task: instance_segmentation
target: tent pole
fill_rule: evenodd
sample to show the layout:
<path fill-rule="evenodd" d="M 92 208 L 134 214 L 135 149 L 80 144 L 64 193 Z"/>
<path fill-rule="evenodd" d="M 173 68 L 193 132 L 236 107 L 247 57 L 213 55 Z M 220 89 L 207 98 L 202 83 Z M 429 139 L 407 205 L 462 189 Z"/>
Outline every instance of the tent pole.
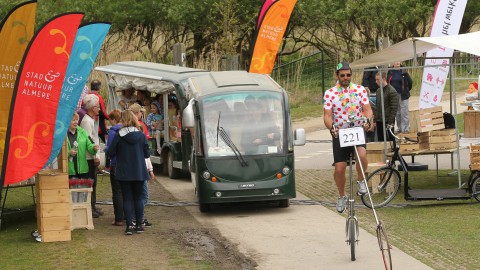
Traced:
<path fill-rule="evenodd" d="M 449 67 L 450 65 L 450 83 L 451 93 L 454 95 L 451 97 L 451 101 L 453 98 L 454 102 L 453 102 L 455 125 L 456 146 L 457 164 L 457 175 L 459 188 L 463 187 L 462 186 L 460 167 L 460 159 L 459 138 L 458 129 L 457 114 L 457 110 L 456 93 L 454 81 L 455 79 L 455 66 L 453 65 L 453 61 L 454 59 L 452 58 Z"/>
<path fill-rule="evenodd" d="M 414 66 L 418 66 L 417 60 L 416 45 L 416 41 L 417 40 L 413 39 L 413 52 Z"/>

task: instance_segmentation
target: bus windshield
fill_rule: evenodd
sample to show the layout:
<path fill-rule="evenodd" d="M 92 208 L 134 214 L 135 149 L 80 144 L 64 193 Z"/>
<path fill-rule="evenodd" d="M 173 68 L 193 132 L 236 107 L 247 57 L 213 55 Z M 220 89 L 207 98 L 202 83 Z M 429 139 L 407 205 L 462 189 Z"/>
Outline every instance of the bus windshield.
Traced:
<path fill-rule="evenodd" d="M 285 128 L 283 98 L 281 93 L 256 91 L 258 92 L 236 92 L 206 97 L 202 103 L 202 109 L 204 113 L 204 118 L 202 119 L 204 148 L 204 152 L 210 157 L 227 156 L 237 156 L 241 161 L 243 155 L 266 155 L 282 153 L 284 149 L 284 144 Z"/>

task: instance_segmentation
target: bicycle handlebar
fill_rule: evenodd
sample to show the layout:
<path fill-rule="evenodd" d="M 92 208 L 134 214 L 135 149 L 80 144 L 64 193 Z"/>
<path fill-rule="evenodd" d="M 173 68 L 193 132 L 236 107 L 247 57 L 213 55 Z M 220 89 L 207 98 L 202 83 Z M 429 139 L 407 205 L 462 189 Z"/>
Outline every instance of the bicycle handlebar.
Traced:
<path fill-rule="evenodd" d="M 386 127 L 387 130 L 390 134 L 392 136 L 395 138 L 397 142 L 403 141 L 416 143 L 420 142 L 418 140 L 414 140 L 407 137 L 399 137 L 393 133 L 393 129 L 394 125 L 390 124 L 389 123 Z"/>

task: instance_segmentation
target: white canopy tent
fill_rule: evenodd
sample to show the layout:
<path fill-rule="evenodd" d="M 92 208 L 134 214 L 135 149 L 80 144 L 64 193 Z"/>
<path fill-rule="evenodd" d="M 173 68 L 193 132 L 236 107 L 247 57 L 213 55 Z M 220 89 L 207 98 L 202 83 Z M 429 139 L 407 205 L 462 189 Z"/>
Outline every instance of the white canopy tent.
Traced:
<path fill-rule="evenodd" d="M 450 36 L 428 37 L 415 37 L 407 39 L 363 58 L 350 63 L 350 66 L 354 69 L 358 69 L 384 65 L 399 61 L 405 61 L 416 57 L 416 55 L 421 54 L 438 47 L 445 47 L 480 56 L 480 31 L 470 33 Z"/>
<path fill-rule="evenodd" d="M 439 47 L 444 47 L 480 56 L 480 31 L 464 34 L 448 36 L 430 37 L 416 37 L 407 39 L 363 58 L 350 63 L 351 69 L 359 69 L 373 67 L 380 67 L 395 62 L 408 60 L 416 58 L 420 54 L 424 53 L 432 49 Z M 459 146 L 458 125 L 456 125 L 457 157 L 457 172 L 459 187 L 463 184 L 461 183 Z M 452 94 L 451 99 L 456 100 L 455 90 L 451 89 Z M 452 102 L 455 104 L 454 109 L 455 121 L 457 112 L 456 107 L 456 102 Z M 451 68 L 451 81 L 454 80 L 453 70 Z M 454 86 L 453 82 L 451 82 L 451 88 L 455 87 Z M 452 63 L 450 63 L 450 67 L 452 67 Z"/>

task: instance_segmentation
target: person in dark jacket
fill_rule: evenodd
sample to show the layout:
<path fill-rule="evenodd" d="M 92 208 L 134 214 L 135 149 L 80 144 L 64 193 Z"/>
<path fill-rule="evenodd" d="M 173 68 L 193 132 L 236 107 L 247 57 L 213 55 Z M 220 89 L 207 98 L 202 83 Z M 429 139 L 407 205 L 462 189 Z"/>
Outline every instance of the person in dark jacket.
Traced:
<path fill-rule="evenodd" d="M 361 85 L 369 89 L 371 94 L 375 94 L 377 90 L 379 87 L 376 82 L 375 75 L 376 77 L 377 70 L 374 70 L 378 68 L 378 67 L 374 66 L 376 67 L 370 67 L 366 69 L 368 71 L 364 71 L 362 79 L 362 83 Z"/>
<path fill-rule="evenodd" d="M 383 93 L 379 90 L 382 88 L 378 88 L 376 95 L 376 99 L 377 105 L 374 111 L 374 116 L 377 133 L 378 141 L 384 141 L 383 115 L 385 120 L 385 125 L 393 125 L 395 122 L 395 117 L 397 112 L 398 106 L 398 102 L 399 98 L 395 89 L 391 85 L 387 84 L 387 74 L 384 72 L 379 72 L 376 76 L 376 81 L 379 86 L 381 85 L 383 89 Z M 391 141 L 394 139 L 387 134 L 387 140 Z M 384 109 L 384 115 L 382 112 L 382 102 Z"/>
<path fill-rule="evenodd" d="M 115 172 L 116 178 L 119 182 L 122 190 L 124 214 L 126 218 L 127 224 L 125 233 L 130 236 L 134 231 L 141 234 L 144 230 L 142 225 L 142 221 L 144 214 L 144 205 L 143 201 L 144 195 L 144 182 L 151 178 L 144 159 L 150 157 L 148 142 L 145 135 L 141 130 L 137 118 L 130 110 L 124 110 L 121 114 L 122 127 L 115 136 L 107 151 L 107 155 L 111 157 L 116 156 L 116 163 Z M 133 217 L 133 212 L 135 212 L 135 224 Z"/>
<path fill-rule="evenodd" d="M 399 98 L 399 106 L 397 112 L 396 119 L 398 131 L 402 133 L 409 133 L 409 103 L 410 91 L 412 87 L 412 80 L 409 74 L 406 69 L 401 69 L 401 63 L 396 61 L 393 65 L 393 69 L 388 72 L 387 77 L 387 83 L 394 87 L 398 94 Z"/>
<path fill-rule="evenodd" d="M 114 211 L 114 220 L 111 225 L 118 226 L 123 226 L 124 215 L 123 204 L 123 200 L 121 188 L 119 181 L 116 178 L 115 167 L 116 169 L 116 156 L 112 156 L 110 160 L 110 179 L 112 194 L 112 200 Z M 115 109 L 108 115 L 110 120 L 111 125 L 112 125 L 108 132 L 107 142 L 105 151 L 107 151 L 111 145 L 113 140 L 118 132 L 122 126 L 121 121 L 121 110 Z"/>

